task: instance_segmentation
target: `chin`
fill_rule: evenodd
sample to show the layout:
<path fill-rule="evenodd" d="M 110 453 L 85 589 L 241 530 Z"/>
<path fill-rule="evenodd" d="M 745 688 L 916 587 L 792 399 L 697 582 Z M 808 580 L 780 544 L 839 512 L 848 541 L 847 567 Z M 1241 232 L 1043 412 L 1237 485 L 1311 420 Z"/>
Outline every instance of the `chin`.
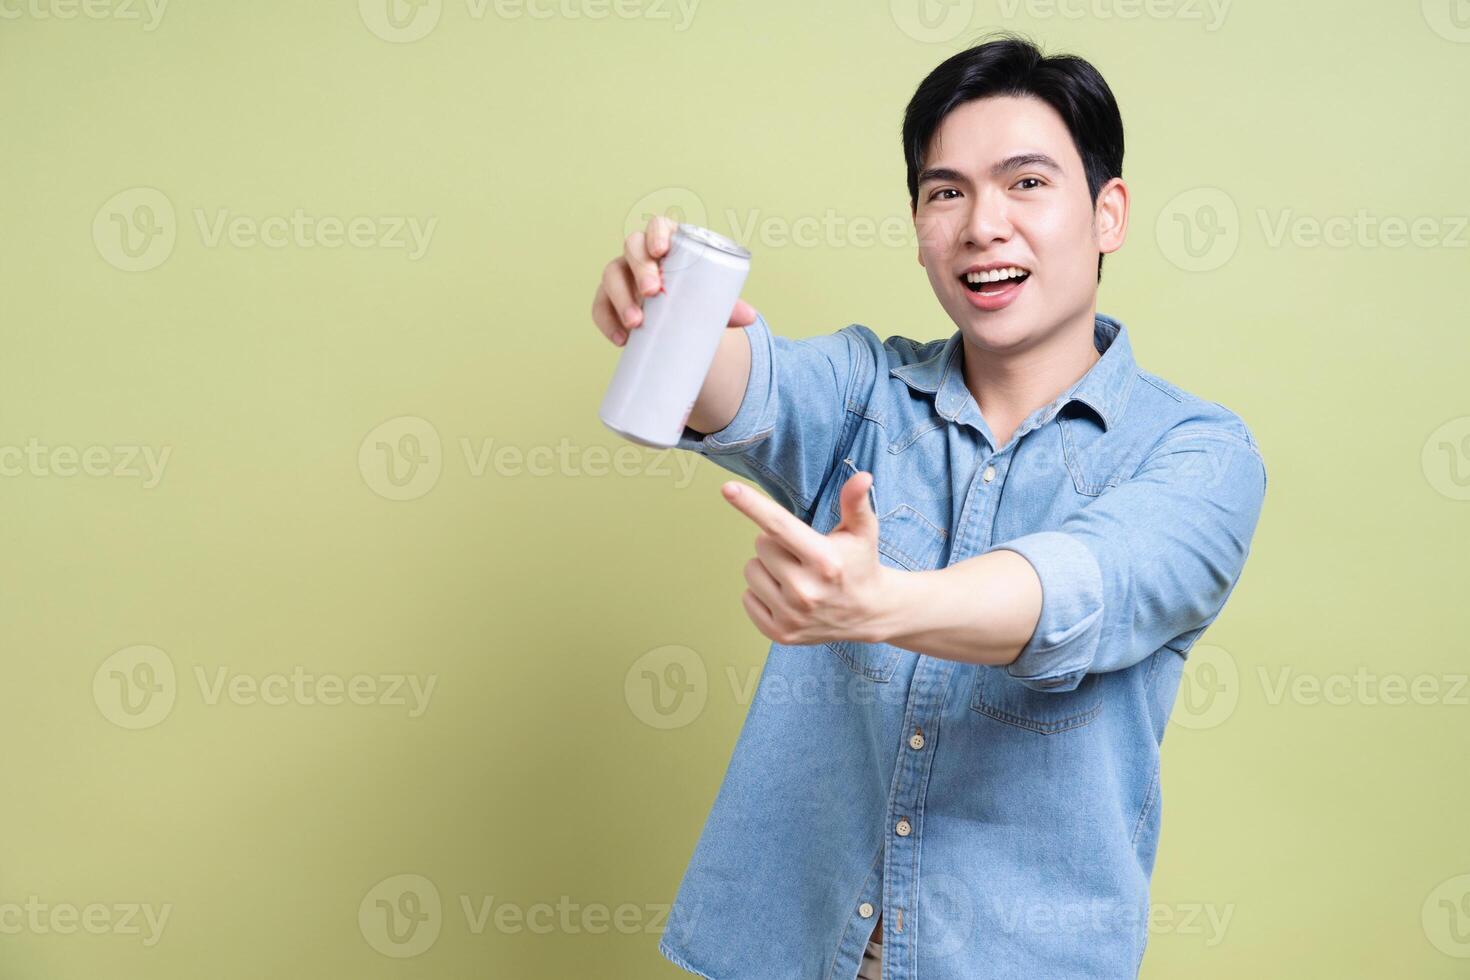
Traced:
<path fill-rule="evenodd" d="M 967 338 L 976 346 L 987 351 L 1002 352 L 1021 347 L 1033 339 L 1029 330 L 1017 325 L 1009 325 L 1017 322 L 1015 318 L 1007 318 L 1011 324 L 1000 323 L 992 314 L 983 314 L 962 327 Z"/>
<path fill-rule="evenodd" d="M 971 306 L 962 296 L 958 301 L 961 305 L 955 318 L 957 323 L 971 342 L 984 349 L 1003 350 L 1022 345 L 1030 339 L 1038 322 L 1022 310 L 1012 307 L 997 311 L 984 311 Z"/>

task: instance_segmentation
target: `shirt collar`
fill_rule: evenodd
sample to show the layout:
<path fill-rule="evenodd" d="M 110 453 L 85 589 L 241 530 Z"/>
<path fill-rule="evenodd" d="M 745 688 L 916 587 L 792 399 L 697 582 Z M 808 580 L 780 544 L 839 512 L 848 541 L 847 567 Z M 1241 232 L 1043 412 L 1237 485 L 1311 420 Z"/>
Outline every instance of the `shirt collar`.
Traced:
<path fill-rule="evenodd" d="M 1047 417 L 1074 400 L 1095 411 L 1106 431 L 1116 425 L 1123 409 L 1130 384 L 1137 370 L 1126 328 L 1122 322 L 1104 314 L 1095 314 L 1094 345 L 1102 356 L 1086 373 L 1044 409 Z M 962 332 L 958 330 L 935 353 L 920 361 L 891 368 L 890 373 L 918 391 L 934 396 L 936 411 L 947 420 L 955 421 L 972 397 L 965 383 L 960 356 L 962 349 Z"/>

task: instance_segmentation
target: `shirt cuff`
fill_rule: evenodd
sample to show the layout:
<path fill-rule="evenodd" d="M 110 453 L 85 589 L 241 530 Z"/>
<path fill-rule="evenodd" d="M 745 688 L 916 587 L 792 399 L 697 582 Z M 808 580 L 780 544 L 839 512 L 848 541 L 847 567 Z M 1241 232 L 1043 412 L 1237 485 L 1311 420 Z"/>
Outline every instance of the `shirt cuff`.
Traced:
<path fill-rule="evenodd" d="M 988 548 L 985 553 L 1005 549 L 1023 555 L 1033 567 L 1042 584 L 1042 608 L 1035 631 L 1014 662 L 1006 666 L 1009 675 L 1033 690 L 1055 692 L 1075 690 L 1092 664 L 1099 643 L 1103 619 L 1103 587 L 1101 569 L 1094 554 L 1073 536 L 1056 530 L 1031 533 Z"/>
<path fill-rule="evenodd" d="M 740 328 L 727 328 L 745 330 L 750 346 L 750 372 L 742 400 L 735 416 L 723 429 L 704 435 L 686 425 L 674 447 L 705 454 L 734 453 L 743 451 L 770 434 L 774 428 L 773 422 L 768 422 L 761 428 L 765 408 L 775 394 L 772 367 L 773 340 L 768 326 L 759 313 L 754 324 Z"/>

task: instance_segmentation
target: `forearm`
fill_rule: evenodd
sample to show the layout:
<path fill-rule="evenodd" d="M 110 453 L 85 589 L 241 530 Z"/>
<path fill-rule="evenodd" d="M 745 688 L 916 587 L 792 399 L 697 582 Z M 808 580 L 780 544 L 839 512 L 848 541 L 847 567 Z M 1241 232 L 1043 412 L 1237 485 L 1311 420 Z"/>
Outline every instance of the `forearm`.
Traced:
<path fill-rule="evenodd" d="M 997 550 L 962 561 L 943 569 L 914 572 L 885 568 L 886 581 L 876 618 L 878 640 L 916 652 L 959 662 L 1001 665 L 1012 663 L 1032 637 L 1042 610 L 1042 585 L 1030 563 L 1017 552 Z"/>
<path fill-rule="evenodd" d="M 708 434 L 725 428 L 735 417 L 742 403 L 748 382 L 751 365 L 750 341 L 745 328 L 726 328 L 712 364 L 686 423 L 693 430 L 702 434 Z"/>

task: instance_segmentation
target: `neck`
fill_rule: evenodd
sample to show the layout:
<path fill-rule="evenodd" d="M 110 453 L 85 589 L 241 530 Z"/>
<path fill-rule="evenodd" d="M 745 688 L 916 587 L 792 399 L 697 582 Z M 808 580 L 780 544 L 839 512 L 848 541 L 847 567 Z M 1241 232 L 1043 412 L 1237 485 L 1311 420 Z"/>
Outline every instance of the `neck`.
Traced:
<path fill-rule="evenodd" d="M 1089 309 L 1040 340 L 1019 350 L 999 352 L 982 349 L 963 337 L 965 382 L 995 438 L 997 448 L 1005 446 L 1017 426 L 1036 409 L 1048 403 L 1084 375 L 1101 357 L 1094 343 L 1095 310 Z"/>

